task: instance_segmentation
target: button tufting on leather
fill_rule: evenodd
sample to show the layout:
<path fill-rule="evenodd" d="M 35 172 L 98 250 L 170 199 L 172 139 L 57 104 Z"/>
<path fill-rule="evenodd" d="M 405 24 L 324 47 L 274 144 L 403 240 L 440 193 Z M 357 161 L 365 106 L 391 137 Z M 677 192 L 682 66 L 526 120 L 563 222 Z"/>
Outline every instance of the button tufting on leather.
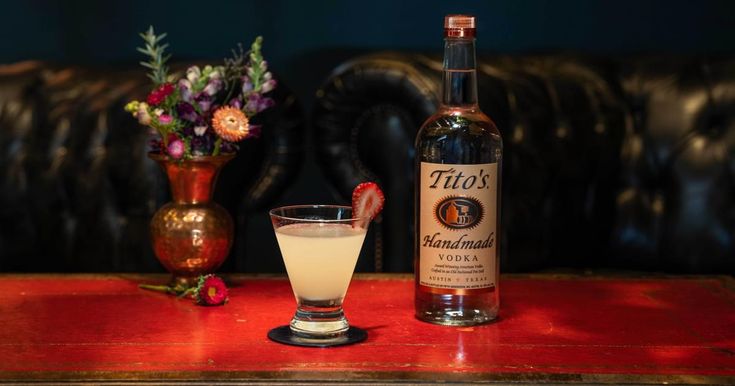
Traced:
<path fill-rule="evenodd" d="M 566 267 L 646 269 L 674 272 L 735 272 L 735 64 L 729 60 L 705 63 L 681 57 L 600 59 L 551 55 L 534 57 L 492 57 L 479 60 L 479 97 L 482 109 L 495 120 L 505 140 L 502 222 L 502 270 L 521 271 Z M 384 53 L 357 58 L 340 66 L 319 91 L 313 116 L 314 133 L 322 168 L 335 187 L 346 197 L 356 182 L 368 176 L 388 183 L 382 236 L 384 270 L 410 271 L 413 247 L 413 224 L 406 224 L 413 211 L 413 174 L 403 165 L 413 157 L 410 138 L 436 107 L 441 61 L 422 55 Z M 349 129 L 357 127 L 371 135 L 349 136 Z M 391 114 L 371 114 L 368 122 L 363 116 L 377 108 Z M 381 164 L 371 163 L 370 158 L 380 158 Z"/>

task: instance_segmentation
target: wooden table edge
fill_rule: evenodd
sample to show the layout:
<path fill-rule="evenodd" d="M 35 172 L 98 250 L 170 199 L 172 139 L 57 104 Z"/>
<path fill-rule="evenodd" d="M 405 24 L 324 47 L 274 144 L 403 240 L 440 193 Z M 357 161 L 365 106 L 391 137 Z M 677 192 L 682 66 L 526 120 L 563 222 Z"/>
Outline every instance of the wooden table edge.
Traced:
<path fill-rule="evenodd" d="M 664 375 L 644 374 L 616 374 L 534 373 L 500 372 L 488 373 L 459 372 L 455 373 L 440 372 L 386 371 L 187 371 L 170 372 L 166 371 L 127 372 L 107 371 L 33 371 L 29 372 L 9 371 L 0 371 L 0 383 L 20 384 L 25 383 L 41 384 L 76 383 L 84 383 L 93 384 L 122 382 L 126 384 L 158 384 L 167 382 L 201 384 L 311 383 L 345 384 L 364 383 L 397 384 L 416 383 L 475 383 L 576 384 L 735 384 L 735 376 L 719 375 L 673 374 Z"/>

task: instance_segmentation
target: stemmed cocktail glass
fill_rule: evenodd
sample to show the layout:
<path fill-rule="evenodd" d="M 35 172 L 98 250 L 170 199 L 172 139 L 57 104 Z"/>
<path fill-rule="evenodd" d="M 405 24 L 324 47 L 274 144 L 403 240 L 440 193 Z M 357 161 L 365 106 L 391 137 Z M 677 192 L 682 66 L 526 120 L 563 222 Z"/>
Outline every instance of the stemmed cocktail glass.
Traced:
<path fill-rule="evenodd" d="M 268 337 L 277 342 L 296 345 L 322 347 L 354 343 L 365 339 L 367 335 L 365 331 L 349 325 L 342 308 L 342 304 L 352 277 L 370 219 L 354 217 L 352 207 L 332 205 L 301 205 L 276 208 L 269 212 L 292 289 L 297 302 L 297 309 L 289 325 L 270 330 Z"/>

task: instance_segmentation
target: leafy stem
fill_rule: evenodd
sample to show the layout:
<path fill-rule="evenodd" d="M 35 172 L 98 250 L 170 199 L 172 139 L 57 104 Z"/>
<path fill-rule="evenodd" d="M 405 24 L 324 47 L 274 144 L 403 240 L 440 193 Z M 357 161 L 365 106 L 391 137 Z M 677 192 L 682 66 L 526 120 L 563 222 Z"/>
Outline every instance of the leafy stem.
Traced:
<path fill-rule="evenodd" d="M 162 44 L 163 39 L 166 37 L 166 33 L 156 35 L 152 26 L 149 26 L 149 29 L 144 33 L 139 34 L 145 43 L 145 46 L 136 49 L 148 57 L 148 61 L 141 61 L 140 64 L 150 70 L 147 75 L 153 82 L 157 86 L 166 82 L 168 75 L 168 68 L 165 63 L 170 59 L 170 55 L 163 55 L 169 44 Z"/>
<path fill-rule="evenodd" d="M 223 138 L 219 137 L 215 140 L 214 147 L 212 155 L 215 156 L 219 155 L 221 149 L 222 139 Z"/>
<path fill-rule="evenodd" d="M 263 82 L 263 76 L 266 70 L 263 61 L 263 57 L 261 52 L 262 42 L 262 36 L 258 36 L 252 44 L 249 57 L 250 61 L 250 66 L 248 75 L 253 84 L 253 92 L 259 92 Z"/>

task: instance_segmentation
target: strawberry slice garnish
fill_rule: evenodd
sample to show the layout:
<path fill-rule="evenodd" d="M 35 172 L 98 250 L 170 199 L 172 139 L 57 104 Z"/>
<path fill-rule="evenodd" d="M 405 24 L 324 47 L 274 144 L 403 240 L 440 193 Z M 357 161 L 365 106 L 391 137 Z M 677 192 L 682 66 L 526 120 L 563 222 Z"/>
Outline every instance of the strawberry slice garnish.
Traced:
<path fill-rule="evenodd" d="M 376 183 L 372 182 L 365 182 L 356 186 L 352 195 L 352 200 L 353 218 L 366 218 L 370 220 L 374 219 L 382 210 L 385 201 L 383 193 Z M 356 224 L 362 227 L 365 227 L 369 224 Z"/>

